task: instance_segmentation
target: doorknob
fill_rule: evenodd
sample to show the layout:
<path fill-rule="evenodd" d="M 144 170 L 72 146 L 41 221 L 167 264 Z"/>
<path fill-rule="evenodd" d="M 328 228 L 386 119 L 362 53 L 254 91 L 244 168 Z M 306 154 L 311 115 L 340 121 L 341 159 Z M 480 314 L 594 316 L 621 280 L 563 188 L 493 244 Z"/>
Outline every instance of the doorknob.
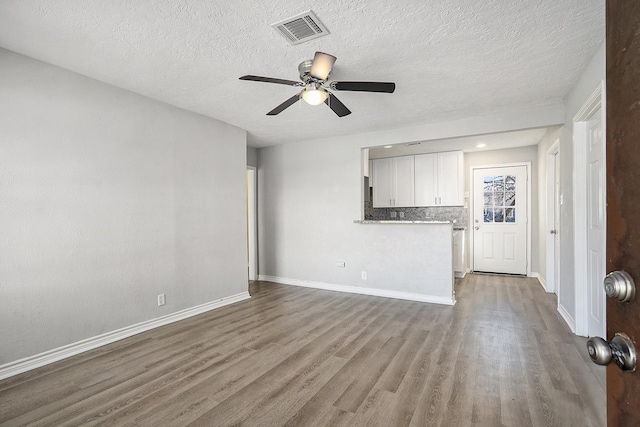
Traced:
<path fill-rule="evenodd" d="M 604 288 L 607 296 L 620 302 L 627 302 L 633 299 L 635 295 L 635 284 L 633 278 L 626 272 L 621 270 L 609 273 L 604 279 Z"/>
<path fill-rule="evenodd" d="M 550 230 L 550 234 L 554 235 L 557 234 L 557 230 L 553 229 L 555 230 Z"/>
<path fill-rule="evenodd" d="M 479 230 L 480 227 L 479 226 L 475 226 L 474 228 L 475 230 Z"/>
<path fill-rule="evenodd" d="M 620 369 L 624 371 L 635 371 L 637 359 L 636 351 L 633 343 L 627 335 L 620 333 L 616 333 L 610 343 L 599 337 L 592 337 L 587 340 L 587 349 L 593 362 L 600 365 L 608 365 L 613 360 Z"/>

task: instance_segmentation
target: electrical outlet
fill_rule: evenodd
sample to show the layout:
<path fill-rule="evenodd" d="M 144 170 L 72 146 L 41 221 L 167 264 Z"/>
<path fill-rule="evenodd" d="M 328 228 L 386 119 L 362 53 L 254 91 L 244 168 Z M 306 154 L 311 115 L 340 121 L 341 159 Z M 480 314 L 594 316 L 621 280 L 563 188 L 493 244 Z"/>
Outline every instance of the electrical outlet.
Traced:
<path fill-rule="evenodd" d="M 362 280 L 367 280 L 367 272 L 365 271 L 361 271 L 361 276 Z"/>
<path fill-rule="evenodd" d="M 159 294 L 157 298 L 158 306 L 162 306 L 166 304 L 166 298 L 164 292 L 163 294 Z"/>
<path fill-rule="evenodd" d="M 347 264 L 343 261 L 337 261 L 337 267 L 342 267 L 343 269 L 346 265 Z"/>
<path fill-rule="evenodd" d="M 399 216 L 400 218 L 404 218 L 405 217 L 405 213 L 403 212 L 399 212 Z"/>
<path fill-rule="evenodd" d="M 397 214 L 395 211 L 393 211 L 390 213 L 390 217 L 392 218 L 396 218 Z"/>

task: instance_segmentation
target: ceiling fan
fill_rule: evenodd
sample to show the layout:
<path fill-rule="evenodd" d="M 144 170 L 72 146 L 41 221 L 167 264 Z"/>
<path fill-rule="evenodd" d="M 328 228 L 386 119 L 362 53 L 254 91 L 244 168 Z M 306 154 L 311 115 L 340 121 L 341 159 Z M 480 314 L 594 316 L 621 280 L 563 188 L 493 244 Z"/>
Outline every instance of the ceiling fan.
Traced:
<path fill-rule="evenodd" d="M 277 115 L 295 103 L 301 98 L 311 105 L 318 105 L 325 102 L 340 118 L 352 113 L 329 89 L 336 91 L 353 91 L 370 92 L 393 93 L 395 89 L 395 83 L 389 82 L 338 81 L 328 82 L 329 75 L 337 57 L 321 52 L 316 52 L 313 60 L 304 61 L 298 67 L 301 82 L 290 80 L 250 75 L 241 76 L 239 80 L 246 80 L 273 83 L 301 87 L 305 87 L 302 91 L 288 99 L 266 114 L 269 115 Z"/>

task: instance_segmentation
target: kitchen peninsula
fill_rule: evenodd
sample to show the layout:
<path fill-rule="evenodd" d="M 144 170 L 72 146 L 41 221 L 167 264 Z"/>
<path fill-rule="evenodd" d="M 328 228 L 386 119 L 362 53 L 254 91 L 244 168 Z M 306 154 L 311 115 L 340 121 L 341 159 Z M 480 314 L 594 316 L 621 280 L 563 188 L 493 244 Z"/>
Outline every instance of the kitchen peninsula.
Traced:
<path fill-rule="evenodd" d="M 428 302 L 451 305 L 455 304 L 453 261 L 453 223 L 449 221 L 423 221 L 353 220 L 357 224 L 362 225 L 363 235 L 368 236 L 361 246 L 363 252 L 362 257 L 366 259 L 367 290 L 380 289 L 379 295 Z"/>

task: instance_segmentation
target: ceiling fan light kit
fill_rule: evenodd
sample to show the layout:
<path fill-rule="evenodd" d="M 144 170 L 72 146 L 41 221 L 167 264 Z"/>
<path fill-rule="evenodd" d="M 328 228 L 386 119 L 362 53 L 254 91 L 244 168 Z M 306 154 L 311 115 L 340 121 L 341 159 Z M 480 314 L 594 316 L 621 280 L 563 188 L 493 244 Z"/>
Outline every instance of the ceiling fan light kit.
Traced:
<path fill-rule="evenodd" d="M 290 80 L 259 76 L 246 75 L 239 78 L 245 80 L 281 84 L 305 88 L 300 93 L 290 98 L 272 110 L 266 115 L 276 115 L 292 105 L 302 97 L 309 105 L 327 104 L 340 118 L 352 113 L 329 89 L 337 91 L 352 91 L 386 93 L 393 93 L 395 89 L 395 83 L 389 82 L 372 82 L 338 81 L 327 82 L 336 59 L 335 56 L 320 52 L 316 52 L 313 60 L 306 60 L 299 64 L 298 68 L 301 82 Z"/>
<path fill-rule="evenodd" d="M 328 97 L 328 92 L 316 83 L 309 83 L 305 88 L 305 89 L 302 93 L 302 97 L 306 103 L 313 106 L 322 104 Z"/>

